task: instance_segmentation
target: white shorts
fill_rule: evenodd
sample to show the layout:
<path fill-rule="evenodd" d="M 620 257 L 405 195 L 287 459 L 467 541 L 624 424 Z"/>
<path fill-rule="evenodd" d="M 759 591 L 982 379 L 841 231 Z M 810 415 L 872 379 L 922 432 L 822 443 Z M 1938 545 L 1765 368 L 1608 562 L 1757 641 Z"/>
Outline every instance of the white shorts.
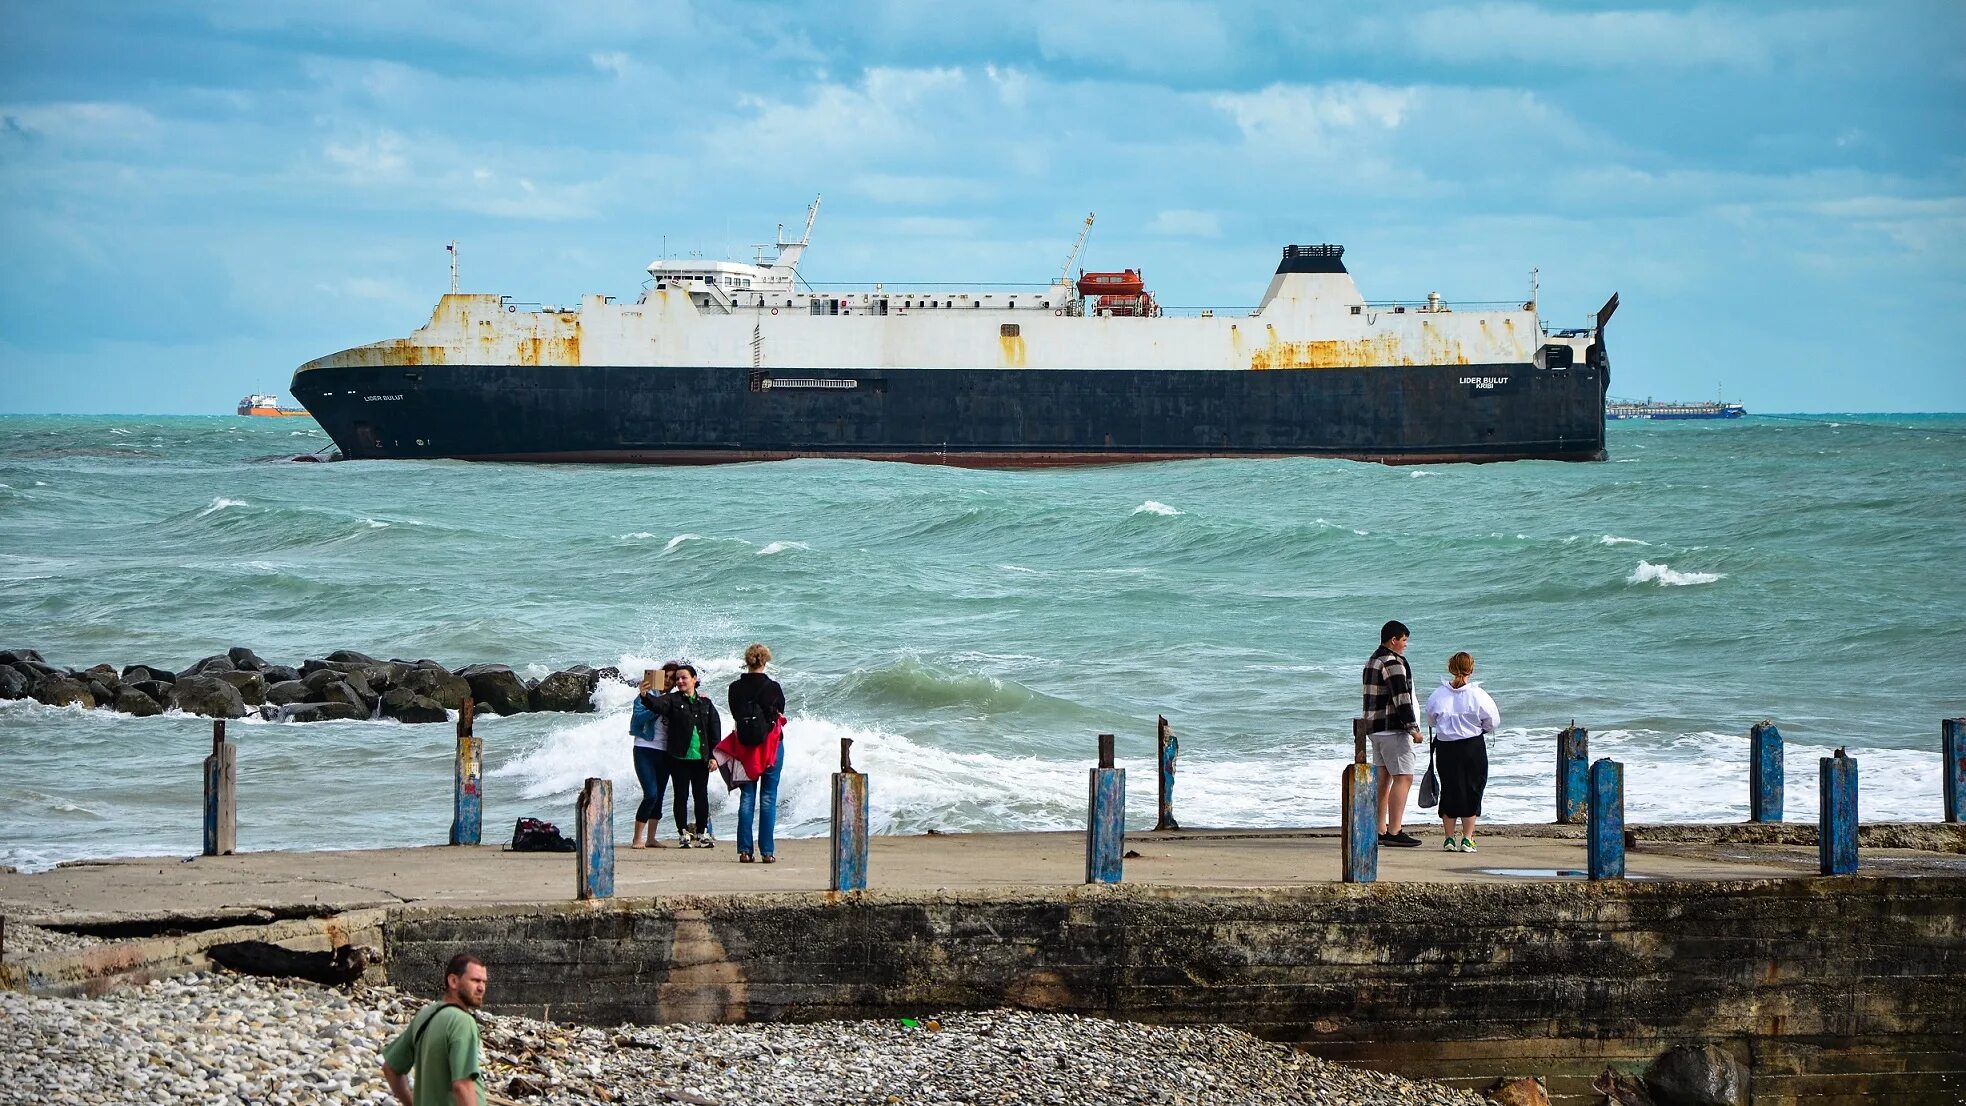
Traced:
<path fill-rule="evenodd" d="M 1372 762 L 1387 769 L 1390 775 L 1414 775 L 1418 772 L 1421 751 L 1425 746 L 1414 741 L 1409 731 L 1375 733 L 1369 736 L 1372 749 Z"/>

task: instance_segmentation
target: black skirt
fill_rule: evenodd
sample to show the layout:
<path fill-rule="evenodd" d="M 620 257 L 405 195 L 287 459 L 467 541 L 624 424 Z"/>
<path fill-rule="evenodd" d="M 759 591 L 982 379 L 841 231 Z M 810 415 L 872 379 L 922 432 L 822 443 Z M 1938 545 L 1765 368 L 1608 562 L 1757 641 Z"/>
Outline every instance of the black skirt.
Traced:
<path fill-rule="evenodd" d="M 1458 740 L 1435 740 L 1434 761 L 1441 785 L 1441 797 L 1437 814 L 1443 818 L 1475 817 L 1481 815 L 1481 803 L 1487 780 L 1488 768 L 1485 736 Z"/>

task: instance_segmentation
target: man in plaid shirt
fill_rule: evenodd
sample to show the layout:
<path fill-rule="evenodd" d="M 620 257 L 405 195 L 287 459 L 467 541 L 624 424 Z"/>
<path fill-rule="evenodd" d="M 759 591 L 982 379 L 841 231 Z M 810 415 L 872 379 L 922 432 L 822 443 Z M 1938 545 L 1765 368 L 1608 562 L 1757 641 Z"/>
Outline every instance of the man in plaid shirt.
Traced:
<path fill-rule="evenodd" d="M 1410 637 L 1409 629 L 1396 619 L 1383 625 L 1380 644 L 1363 669 L 1363 716 L 1368 727 L 1373 762 L 1380 767 L 1377 777 L 1381 846 L 1417 847 L 1421 842 L 1403 830 L 1404 810 L 1419 761 L 1418 747 L 1423 743 L 1414 702 L 1411 671 L 1403 655 Z"/>

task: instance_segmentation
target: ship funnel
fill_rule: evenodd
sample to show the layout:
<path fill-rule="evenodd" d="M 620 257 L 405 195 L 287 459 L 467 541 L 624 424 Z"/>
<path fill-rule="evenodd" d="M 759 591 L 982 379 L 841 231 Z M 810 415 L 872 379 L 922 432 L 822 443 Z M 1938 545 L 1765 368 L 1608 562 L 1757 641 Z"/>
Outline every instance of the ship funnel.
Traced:
<path fill-rule="evenodd" d="M 1314 245 L 1291 245 L 1284 248 L 1282 258 L 1259 306 L 1258 311 L 1269 311 L 1273 303 L 1280 304 L 1294 301 L 1309 318 L 1350 314 L 1353 306 L 1362 306 L 1364 302 L 1343 262 L 1344 246 L 1326 243 Z"/>

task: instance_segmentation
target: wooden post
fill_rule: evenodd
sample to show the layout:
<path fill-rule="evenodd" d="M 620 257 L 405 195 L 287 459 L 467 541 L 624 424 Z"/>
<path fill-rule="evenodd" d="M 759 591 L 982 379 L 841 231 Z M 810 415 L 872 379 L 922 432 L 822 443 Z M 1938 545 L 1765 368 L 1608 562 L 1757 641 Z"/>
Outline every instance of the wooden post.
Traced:
<path fill-rule="evenodd" d="M 1582 824 L 1585 820 L 1589 789 L 1588 730 L 1577 726 L 1574 721 L 1558 735 L 1556 775 L 1556 822 L 1560 824 Z"/>
<path fill-rule="evenodd" d="M 868 834 L 868 776 L 853 769 L 850 762 L 851 738 L 842 738 L 841 743 L 841 770 L 832 775 L 831 889 L 836 892 L 865 891 L 867 884 Z"/>
<path fill-rule="evenodd" d="M 1098 739 L 1099 764 L 1089 772 L 1088 814 L 1085 883 L 1119 883 L 1123 877 L 1125 785 L 1125 770 L 1114 767 L 1114 734 L 1099 734 Z"/>
<path fill-rule="evenodd" d="M 1944 791 L 1944 821 L 1957 824 L 1966 819 L 1966 717 L 1946 719 L 1942 723 L 1942 784 Z"/>
<path fill-rule="evenodd" d="M 615 858 L 613 827 L 612 780 L 604 778 L 588 778 L 577 801 L 576 816 L 577 849 L 576 854 L 577 881 L 576 898 L 582 900 L 613 897 Z"/>
<path fill-rule="evenodd" d="M 1352 721 L 1352 726 L 1354 741 L 1354 763 L 1363 764 L 1370 763 L 1368 744 L 1369 729 L 1365 719 L 1355 717 Z"/>
<path fill-rule="evenodd" d="M 1355 763 L 1344 768 L 1341 777 L 1342 861 L 1342 881 L 1348 883 L 1363 883 L 1376 881 L 1379 831 L 1378 802 L 1373 769 L 1367 764 Z"/>
<path fill-rule="evenodd" d="M 462 703 L 457 724 L 457 739 L 454 770 L 454 816 L 448 844 L 476 846 L 481 843 L 482 819 L 482 741 L 474 736 L 474 701 L 467 697 Z"/>
<path fill-rule="evenodd" d="M 1749 821 L 1755 823 L 1781 823 L 1784 817 L 1785 785 L 1784 740 L 1779 730 L 1772 721 L 1763 721 L 1751 727 L 1750 800 Z"/>
<path fill-rule="evenodd" d="M 236 844 L 236 747 L 226 741 L 224 720 L 214 720 L 212 753 L 204 760 L 204 819 L 203 856 L 233 855 Z"/>
<path fill-rule="evenodd" d="M 1833 756 L 1820 759 L 1819 854 L 1819 870 L 1824 876 L 1854 873 L 1859 865 L 1857 832 L 1859 821 L 1858 761 L 1847 756 L 1844 749 L 1838 748 Z"/>
<path fill-rule="evenodd" d="M 1588 879 L 1593 880 L 1625 879 L 1623 765 L 1605 757 L 1594 764 L 1589 771 L 1588 832 Z"/>
<path fill-rule="evenodd" d="M 1179 825 L 1174 815 L 1173 796 L 1176 766 L 1179 750 L 1178 740 L 1165 716 L 1157 716 L 1158 814 L 1155 831 L 1180 830 Z"/>

